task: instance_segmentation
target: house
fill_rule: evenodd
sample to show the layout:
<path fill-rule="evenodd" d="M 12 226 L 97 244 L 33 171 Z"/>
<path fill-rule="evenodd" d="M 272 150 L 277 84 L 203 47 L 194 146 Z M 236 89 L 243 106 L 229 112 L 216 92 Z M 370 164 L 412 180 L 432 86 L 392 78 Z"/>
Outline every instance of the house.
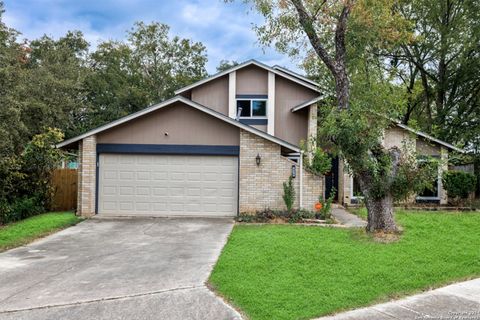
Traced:
<path fill-rule="evenodd" d="M 208 216 L 234 216 L 241 212 L 251 212 L 267 208 L 276 209 L 284 208 L 282 197 L 284 183 L 292 174 L 297 196 L 295 206 L 312 208 L 320 195 L 330 192 L 333 186 L 337 186 L 340 202 L 351 203 L 355 186 L 344 169 L 341 161 L 337 161 L 331 174 L 326 177 L 313 174 L 303 168 L 300 143 L 317 133 L 317 103 L 321 94 L 316 83 L 298 74 L 277 66 L 272 67 L 251 60 L 175 91 L 175 97 L 60 143 L 58 147 L 66 149 L 78 149 L 78 198 L 77 213 L 83 216 L 105 215 Z M 386 138 L 387 143 L 393 143 L 411 129 L 405 127 L 395 131 L 392 138 Z M 454 147 L 424 135 L 419 138 L 435 142 L 441 152 Z"/>

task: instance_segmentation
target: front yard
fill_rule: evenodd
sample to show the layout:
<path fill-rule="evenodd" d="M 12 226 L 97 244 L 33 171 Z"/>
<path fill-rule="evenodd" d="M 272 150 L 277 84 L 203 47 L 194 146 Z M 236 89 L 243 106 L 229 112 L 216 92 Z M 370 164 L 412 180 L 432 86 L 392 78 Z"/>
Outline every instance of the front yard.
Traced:
<path fill-rule="evenodd" d="M 367 305 L 434 287 L 441 286 L 454 281 L 480 276 L 480 213 L 398 212 L 397 221 L 405 228 L 401 239 L 392 243 L 379 243 L 357 230 L 281 225 L 236 225 L 209 280 L 212 286 L 251 319 L 306 319 Z"/>
<path fill-rule="evenodd" d="M 38 238 L 42 237 L 59 230 L 78 223 L 81 219 L 76 216 L 71 212 L 57 212 L 53 213 L 47 213 L 31 217 L 21 221 L 5 225 L 6 226 L 0 226 L 0 252 L 4 251 L 8 249 L 26 244 Z"/>

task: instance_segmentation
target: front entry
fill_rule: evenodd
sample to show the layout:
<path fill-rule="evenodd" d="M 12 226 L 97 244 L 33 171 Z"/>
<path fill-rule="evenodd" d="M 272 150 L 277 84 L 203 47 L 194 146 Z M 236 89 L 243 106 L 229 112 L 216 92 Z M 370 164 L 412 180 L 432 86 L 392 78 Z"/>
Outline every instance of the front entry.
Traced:
<path fill-rule="evenodd" d="M 337 201 L 338 199 L 338 173 L 339 173 L 338 169 L 339 161 L 338 157 L 334 157 L 333 159 L 332 157 L 332 167 L 330 172 L 325 174 L 325 197 L 328 199 L 334 190 L 332 189 L 335 189 L 335 193 L 334 200 Z"/>

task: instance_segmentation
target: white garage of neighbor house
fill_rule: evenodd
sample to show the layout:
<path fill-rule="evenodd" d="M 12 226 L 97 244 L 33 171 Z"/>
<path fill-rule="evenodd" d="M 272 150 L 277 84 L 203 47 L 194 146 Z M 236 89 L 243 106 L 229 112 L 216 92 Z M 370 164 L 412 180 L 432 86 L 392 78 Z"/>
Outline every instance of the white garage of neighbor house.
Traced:
<path fill-rule="evenodd" d="M 235 216 L 240 212 L 250 212 L 267 208 L 283 208 L 282 185 L 294 171 L 298 196 L 297 207 L 301 200 L 305 206 L 312 207 L 323 192 L 323 178 L 300 169 L 300 149 L 296 146 L 182 97 L 176 97 L 169 100 L 103 126 L 61 143 L 57 146 L 64 149 L 78 149 L 79 156 L 77 213 L 82 216 L 103 215 L 205 216 Z"/>

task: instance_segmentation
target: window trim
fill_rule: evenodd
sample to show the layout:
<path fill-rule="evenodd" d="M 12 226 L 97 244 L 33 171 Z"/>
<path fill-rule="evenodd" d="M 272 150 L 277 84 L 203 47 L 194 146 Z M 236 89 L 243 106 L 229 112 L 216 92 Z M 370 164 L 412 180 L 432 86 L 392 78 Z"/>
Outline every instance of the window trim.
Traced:
<path fill-rule="evenodd" d="M 415 199 L 418 200 L 441 200 L 440 192 L 440 188 L 441 170 L 441 166 L 439 165 L 437 169 L 437 177 L 436 181 L 437 183 L 436 194 L 438 195 L 434 196 L 422 196 L 416 195 Z M 422 157 L 417 159 L 417 163 L 426 162 L 430 160 L 427 158 Z M 438 158 L 438 156 L 429 156 L 431 157 Z"/>
<path fill-rule="evenodd" d="M 250 116 L 240 116 L 239 119 L 268 119 L 268 98 L 236 98 L 236 111 L 238 114 L 238 101 L 250 101 Z M 253 111 L 252 102 L 254 101 L 263 101 L 265 102 L 266 112 L 265 116 L 253 116 Z"/>

